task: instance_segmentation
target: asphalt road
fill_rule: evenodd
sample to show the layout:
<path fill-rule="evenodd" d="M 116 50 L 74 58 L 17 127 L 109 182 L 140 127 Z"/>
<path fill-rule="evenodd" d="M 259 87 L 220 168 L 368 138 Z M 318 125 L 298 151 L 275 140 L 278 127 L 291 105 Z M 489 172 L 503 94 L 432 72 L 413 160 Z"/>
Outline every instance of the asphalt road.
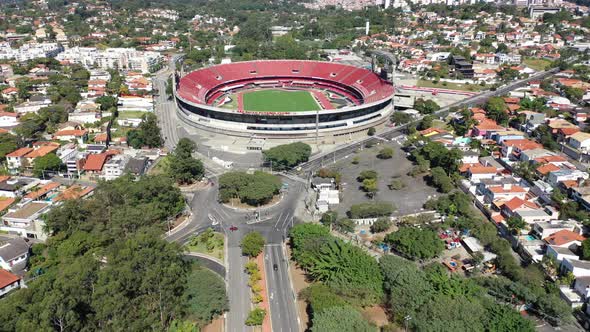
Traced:
<path fill-rule="evenodd" d="M 269 290 L 269 300 L 271 311 L 271 317 L 272 331 L 277 332 L 299 332 L 299 322 L 295 300 L 296 298 L 292 290 L 288 270 L 288 263 L 283 251 L 282 245 L 278 244 L 270 244 L 265 246 L 264 253 L 264 257 L 267 280 L 267 286 Z M 276 264 L 277 270 L 273 270 Z"/>

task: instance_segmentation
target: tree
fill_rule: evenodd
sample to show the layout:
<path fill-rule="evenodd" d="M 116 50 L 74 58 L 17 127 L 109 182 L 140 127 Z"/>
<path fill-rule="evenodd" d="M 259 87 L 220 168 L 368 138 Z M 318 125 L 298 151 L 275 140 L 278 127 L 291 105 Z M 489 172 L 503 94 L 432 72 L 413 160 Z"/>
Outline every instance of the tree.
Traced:
<path fill-rule="evenodd" d="M 393 157 L 394 153 L 394 152 L 393 148 L 389 147 L 385 147 L 381 149 L 377 155 L 378 158 L 383 159 L 390 159 Z"/>
<path fill-rule="evenodd" d="M 246 326 L 257 326 L 262 325 L 263 322 L 266 315 L 266 311 L 264 309 L 258 308 L 254 308 L 249 314 L 245 322 Z"/>
<path fill-rule="evenodd" d="M 440 110 L 440 106 L 434 101 L 430 99 L 426 100 L 422 98 L 418 98 L 414 103 L 414 108 L 422 114 L 432 114 Z"/>
<path fill-rule="evenodd" d="M 250 232 L 244 236 L 241 242 L 242 254 L 247 256 L 254 257 L 258 256 L 262 251 L 265 245 L 265 241 L 261 234 L 257 232 Z"/>
<path fill-rule="evenodd" d="M 350 233 L 354 232 L 356 224 L 351 219 L 345 218 L 343 218 L 338 220 L 335 224 L 336 228 L 340 231 L 344 233 Z"/>
<path fill-rule="evenodd" d="M 254 206 L 268 203 L 275 195 L 279 193 L 282 183 L 279 178 L 271 174 L 259 171 L 254 172 L 254 174 L 249 174 L 245 172 L 234 171 L 225 173 L 219 177 L 219 199 L 223 202 L 228 202 L 234 198 L 238 198 L 242 202 Z"/>
<path fill-rule="evenodd" d="M 161 147 L 163 143 L 163 140 L 161 136 L 160 129 L 157 124 L 157 117 L 153 114 L 149 113 L 144 115 L 141 123 L 138 129 L 132 130 L 128 132 L 128 141 L 130 145 L 134 148 L 138 149 L 144 146 L 152 148 Z"/>
<path fill-rule="evenodd" d="M 515 234 L 520 234 L 520 231 L 525 228 L 526 224 L 526 222 L 519 216 L 510 216 L 506 221 L 507 224 L 510 230 Z"/>
<path fill-rule="evenodd" d="M 452 191 L 454 187 L 452 179 L 446 174 L 445 170 L 441 167 L 436 167 L 431 170 L 431 181 L 441 192 L 446 193 Z"/>
<path fill-rule="evenodd" d="M 378 233 L 386 231 L 391 227 L 391 221 L 387 218 L 379 218 L 371 225 L 370 230 L 373 233 Z"/>
<path fill-rule="evenodd" d="M 394 112 L 391 116 L 390 120 L 397 125 L 400 125 L 408 123 L 412 120 L 412 118 L 410 114 L 402 112 Z"/>
<path fill-rule="evenodd" d="M 370 136 L 374 136 L 376 132 L 376 129 L 374 127 L 370 127 L 368 130 L 367 135 Z"/>
<path fill-rule="evenodd" d="M 179 184 L 189 184 L 196 180 L 200 180 L 204 174 L 204 167 L 201 161 L 192 157 L 192 153 L 195 148 L 195 144 L 187 138 L 181 138 L 178 143 L 171 157 L 169 169 L 169 173 Z"/>
<path fill-rule="evenodd" d="M 271 164 L 272 169 L 281 171 L 292 168 L 303 162 L 308 160 L 311 153 L 311 147 L 307 144 L 300 142 L 286 144 L 277 146 L 262 152 L 266 162 Z"/>
<path fill-rule="evenodd" d="M 486 114 L 489 118 L 494 120 L 498 123 L 507 124 L 509 118 L 507 112 L 508 108 L 503 98 L 499 97 L 490 97 L 484 106 Z"/>
<path fill-rule="evenodd" d="M 583 89 L 575 87 L 565 87 L 563 91 L 566 97 L 575 103 L 580 101 L 583 97 L 585 92 Z"/>
<path fill-rule="evenodd" d="M 33 172 L 36 177 L 40 177 L 44 175 L 44 172 L 51 172 L 58 171 L 62 168 L 63 164 L 61 160 L 55 153 L 50 153 L 44 156 L 35 158 L 34 161 Z"/>
<path fill-rule="evenodd" d="M 350 218 L 357 219 L 370 218 L 387 216 L 391 215 L 394 211 L 394 207 L 391 203 L 385 202 L 369 202 L 367 203 L 362 203 L 351 206 L 348 214 Z"/>
<path fill-rule="evenodd" d="M 530 320 L 522 317 L 522 315 L 507 305 L 497 304 L 491 302 L 486 305 L 487 313 L 485 317 L 484 324 L 486 327 L 486 331 L 494 332 L 513 331 L 534 332 L 535 328 L 533 322 Z"/>
<path fill-rule="evenodd" d="M 6 155 L 7 154 L 11 152 L 16 150 L 18 148 L 18 144 L 17 137 L 9 133 L 0 133 L 0 161 L 4 160 Z"/>
<path fill-rule="evenodd" d="M 183 295 L 183 299 L 185 303 L 186 310 L 190 318 L 198 321 L 200 326 L 206 325 L 212 321 L 214 317 L 221 315 L 229 309 L 229 303 L 226 294 L 225 283 L 220 277 L 213 272 L 205 268 L 198 266 L 193 266 L 186 283 L 186 288 Z"/>
<path fill-rule="evenodd" d="M 590 238 L 585 240 L 582 243 L 582 256 L 584 260 L 590 260 Z"/>
<path fill-rule="evenodd" d="M 386 255 L 381 257 L 379 263 L 384 281 L 383 286 L 388 296 L 391 311 L 396 313 L 397 317 L 403 317 L 409 315 L 416 318 L 416 312 L 432 299 L 431 298 L 434 294 L 434 289 L 427 279 L 425 275 L 414 263 L 393 255 Z"/>
<path fill-rule="evenodd" d="M 390 190 L 400 190 L 404 188 L 405 186 L 405 184 L 401 179 L 397 178 L 393 178 L 388 186 Z"/>
<path fill-rule="evenodd" d="M 96 102 L 100 104 L 100 108 L 102 111 L 106 111 L 116 107 L 117 105 L 117 100 L 115 97 L 111 96 L 103 96 L 96 98 Z"/>
<path fill-rule="evenodd" d="M 423 118 L 419 123 L 417 127 L 418 130 L 424 130 L 429 128 L 432 127 L 434 118 L 430 115 L 427 115 L 423 117 Z"/>
<path fill-rule="evenodd" d="M 328 211 L 323 214 L 320 220 L 321 223 L 327 226 L 336 223 L 338 219 L 338 213 L 335 211 Z"/>
<path fill-rule="evenodd" d="M 378 190 L 378 187 L 377 180 L 372 178 L 368 178 L 362 181 L 362 189 L 366 192 L 369 197 L 374 197 Z"/>
<path fill-rule="evenodd" d="M 440 240 L 435 232 L 429 229 L 421 229 L 410 227 L 404 227 L 395 232 L 388 234 L 385 238 L 385 242 L 391 245 L 399 253 L 411 259 L 429 259 L 438 256 L 444 248 L 444 243 Z"/>
<path fill-rule="evenodd" d="M 376 171 L 372 170 L 365 170 L 361 172 L 357 178 L 358 181 L 362 182 L 369 179 L 370 180 L 376 180 L 378 176 L 378 174 Z"/>
<path fill-rule="evenodd" d="M 337 331 L 343 331 L 376 332 L 377 328 L 369 324 L 357 310 L 350 306 L 340 306 L 338 307 L 331 307 L 326 309 L 315 315 L 312 321 L 312 332 Z"/>
<path fill-rule="evenodd" d="M 309 305 L 311 310 L 312 316 L 314 316 L 322 312 L 327 309 L 334 307 L 339 307 L 347 305 L 346 301 L 336 294 L 333 289 L 323 284 L 319 283 L 314 283 L 300 292 L 300 298 L 306 301 Z"/>

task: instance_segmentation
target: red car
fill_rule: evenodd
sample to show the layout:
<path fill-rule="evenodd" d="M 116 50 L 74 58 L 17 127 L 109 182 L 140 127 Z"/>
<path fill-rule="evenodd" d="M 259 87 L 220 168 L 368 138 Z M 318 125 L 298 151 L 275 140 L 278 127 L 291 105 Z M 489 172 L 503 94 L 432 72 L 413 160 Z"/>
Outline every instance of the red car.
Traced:
<path fill-rule="evenodd" d="M 237 227 L 233 225 L 229 228 L 231 230 L 229 231 L 234 231 L 238 230 L 238 227 Z"/>

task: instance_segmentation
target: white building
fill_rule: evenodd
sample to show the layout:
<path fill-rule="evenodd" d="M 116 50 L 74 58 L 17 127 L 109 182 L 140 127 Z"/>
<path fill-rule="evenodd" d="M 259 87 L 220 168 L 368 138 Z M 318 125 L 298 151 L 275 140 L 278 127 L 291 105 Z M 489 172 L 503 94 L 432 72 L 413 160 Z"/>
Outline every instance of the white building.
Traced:
<path fill-rule="evenodd" d="M 114 156 L 108 161 L 104 164 L 103 169 L 103 173 L 100 177 L 106 180 L 112 180 L 117 178 L 124 174 L 126 166 L 130 158 L 126 155 L 121 154 Z"/>
<path fill-rule="evenodd" d="M 162 61 L 163 57 L 158 52 L 140 51 L 130 48 L 108 48 L 104 50 L 99 50 L 93 47 L 73 47 L 67 49 L 56 57 L 57 60 L 80 64 L 87 68 L 116 69 L 140 71 L 142 73 L 149 73 L 153 67 Z"/>

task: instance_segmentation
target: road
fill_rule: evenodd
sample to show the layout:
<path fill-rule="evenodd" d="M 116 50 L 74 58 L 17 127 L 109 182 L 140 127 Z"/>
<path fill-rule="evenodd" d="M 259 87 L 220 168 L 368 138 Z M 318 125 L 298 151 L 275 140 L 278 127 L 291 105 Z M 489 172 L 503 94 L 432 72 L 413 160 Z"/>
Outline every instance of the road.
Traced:
<path fill-rule="evenodd" d="M 264 255 L 265 267 L 269 292 L 269 301 L 271 309 L 271 317 L 272 331 L 279 332 L 299 332 L 299 322 L 296 309 L 296 296 L 292 289 L 288 269 L 288 263 L 284 254 L 283 247 L 281 244 L 269 244 L 265 246 Z M 276 264 L 277 270 L 273 270 Z"/>
<path fill-rule="evenodd" d="M 230 309 L 226 317 L 226 323 L 227 331 L 250 331 L 251 329 L 243 324 L 252 307 L 248 285 L 248 276 L 245 272 L 246 257 L 242 256 L 240 245 L 243 236 L 252 231 L 260 232 L 264 236 L 269 247 L 265 247 L 265 252 L 271 248 L 281 248 L 288 231 L 295 223 L 295 210 L 305 192 L 305 185 L 301 182 L 284 177 L 283 182 L 288 183 L 290 189 L 283 194 L 283 198 L 277 205 L 260 210 L 262 222 L 254 222 L 252 211 L 237 210 L 217 202 L 218 190 L 217 186 L 213 186 L 197 191 L 189 203 L 193 215 L 190 220 L 167 236 L 167 240 L 183 244 L 187 242 L 191 237 L 211 227 L 226 234 L 227 248 L 227 269 L 226 280 L 230 305 Z M 269 295 L 272 291 L 273 298 L 270 302 L 271 316 L 273 326 L 281 326 L 278 330 L 291 331 L 298 331 L 297 314 L 297 308 L 294 303 L 288 271 L 286 267 L 274 273 L 272 266 L 267 269 L 268 280 L 273 282 L 269 285 Z M 273 262 L 280 262 L 284 265 L 287 259 L 281 249 L 272 253 Z M 237 231 L 230 231 L 231 226 L 237 226 Z M 219 223 L 214 226 L 210 216 Z"/>

